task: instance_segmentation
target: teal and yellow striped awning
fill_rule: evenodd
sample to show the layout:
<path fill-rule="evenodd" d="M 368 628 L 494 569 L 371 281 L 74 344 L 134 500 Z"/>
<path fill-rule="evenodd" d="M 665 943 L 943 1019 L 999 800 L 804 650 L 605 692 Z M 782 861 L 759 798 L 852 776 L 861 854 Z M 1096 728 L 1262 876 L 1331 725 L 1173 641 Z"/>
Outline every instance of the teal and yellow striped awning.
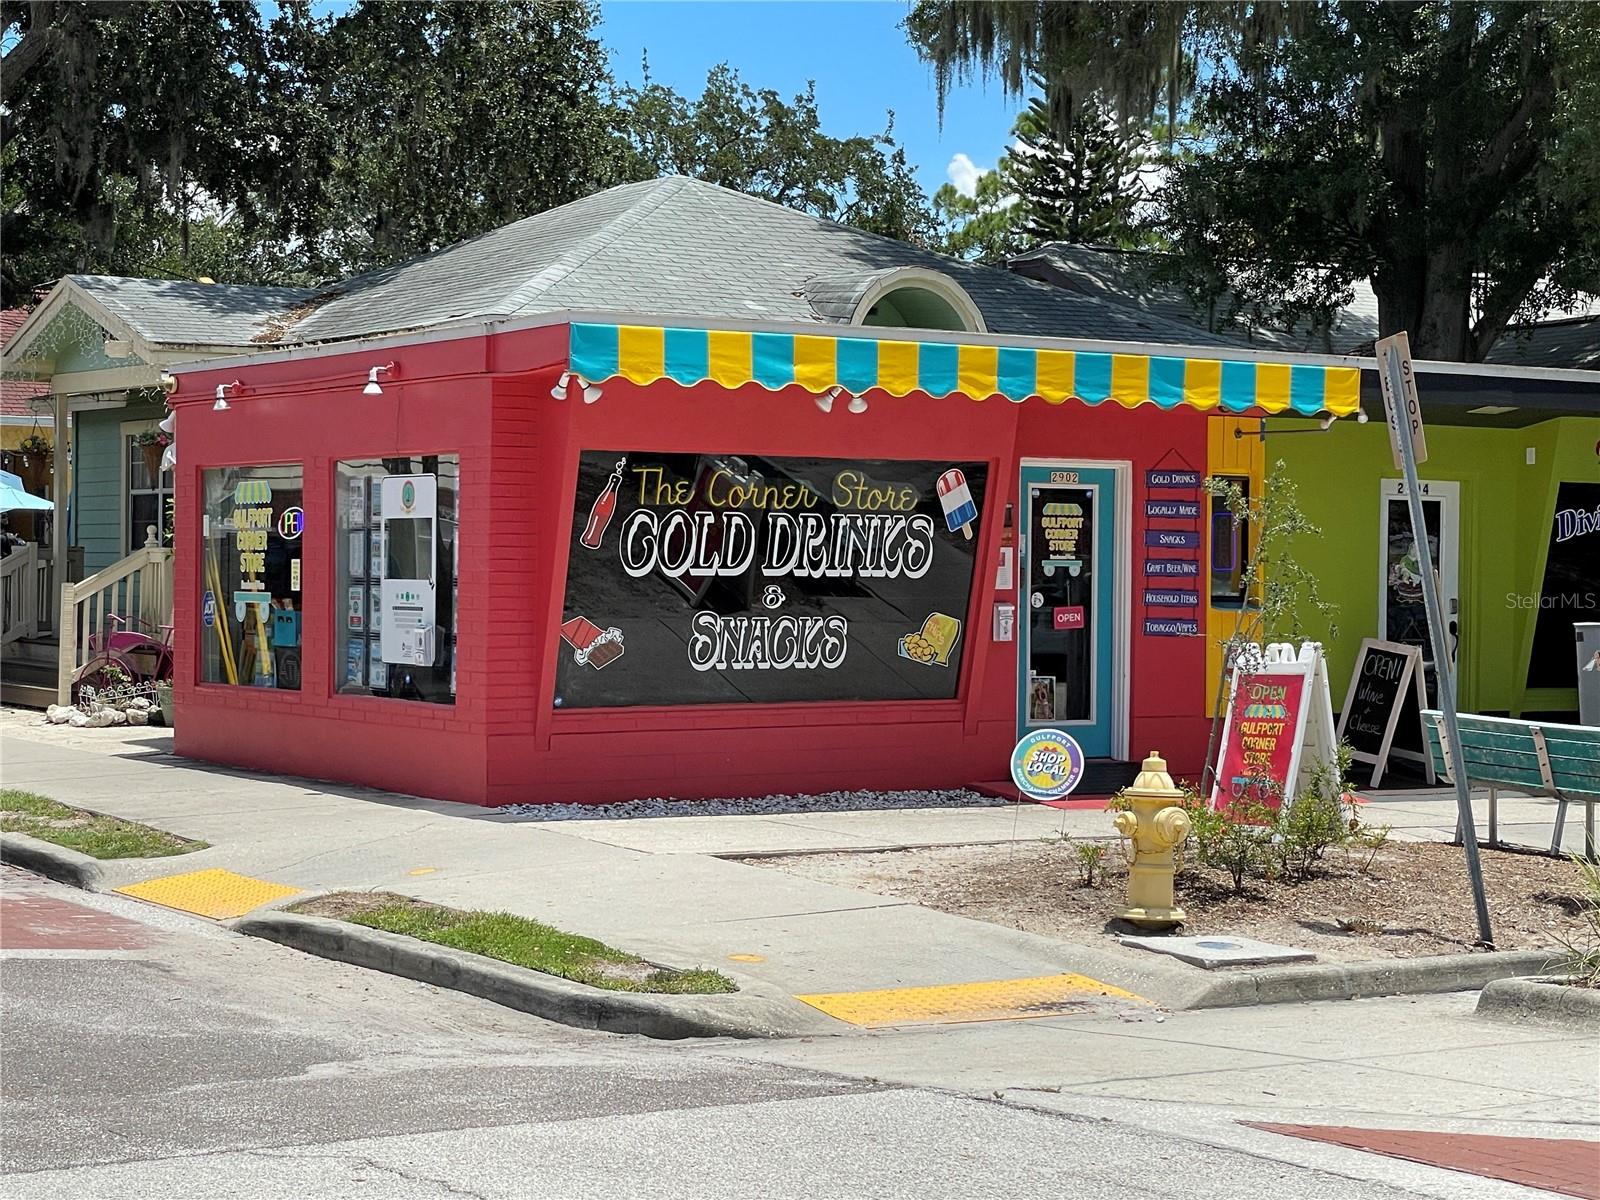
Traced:
<path fill-rule="evenodd" d="M 1074 398 L 1092 406 L 1111 400 L 1128 408 L 1149 403 L 1168 410 L 1183 405 L 1206 411 L 1350 415 L 1359 408 L 1359 369 L 1351 367 L 942 342 L 919 342 L 888 338 L 575 323 L 570 326 L 570 370 L 597 384 L 619 376 L 642 386 L 664 379 L 686 386 L 708 381 L 733 389 L 753 382 L 773 391 L 794 384 L 819 395 L 836 385 L 855 395 L 877 389 L 900 397 L 918 390 L 936 398 L 959 394 L 979 401 L 998 396 L 1020 402 L 1034 397 L 1056 405 Z"/>

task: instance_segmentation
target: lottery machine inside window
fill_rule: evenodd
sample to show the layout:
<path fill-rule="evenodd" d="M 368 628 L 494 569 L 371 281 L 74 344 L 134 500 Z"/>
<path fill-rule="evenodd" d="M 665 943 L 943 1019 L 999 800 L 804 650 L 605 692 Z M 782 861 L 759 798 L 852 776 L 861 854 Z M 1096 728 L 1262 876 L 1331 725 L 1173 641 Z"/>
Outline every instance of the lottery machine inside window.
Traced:
<path fill-rule="evenodd" d="M 456 697 L 456 632 L 454 620 L 458 559 L 457 516 L 459 461 L 456 455 L 421 455 L 339 462 L 336 475 L 336 553 L 337 575 L 333 676 L 339 694 L 378 696 L 452 705 Z"/>
<path fill-rule="evenodd" d="M 203 473 L 202 546 L 199 611 L 202 678 L 203 682 L 294 690 L 301 687 L 303 500 L 302 467 L 298 464 L 208 470 Z"/>

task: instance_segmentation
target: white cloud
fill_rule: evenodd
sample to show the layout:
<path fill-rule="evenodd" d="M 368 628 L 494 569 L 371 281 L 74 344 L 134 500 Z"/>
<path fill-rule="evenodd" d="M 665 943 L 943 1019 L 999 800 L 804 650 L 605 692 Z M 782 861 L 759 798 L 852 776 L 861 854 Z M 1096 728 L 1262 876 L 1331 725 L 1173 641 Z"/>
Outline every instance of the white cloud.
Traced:
<path fill-rule="evenodd" d="M 959 193 L 970 198 L 975 196 L 978 179 L 990 170 L 977 166 L 967 154 L 958 152 L 952 158 L 947 166 L 947 177 Z"/>

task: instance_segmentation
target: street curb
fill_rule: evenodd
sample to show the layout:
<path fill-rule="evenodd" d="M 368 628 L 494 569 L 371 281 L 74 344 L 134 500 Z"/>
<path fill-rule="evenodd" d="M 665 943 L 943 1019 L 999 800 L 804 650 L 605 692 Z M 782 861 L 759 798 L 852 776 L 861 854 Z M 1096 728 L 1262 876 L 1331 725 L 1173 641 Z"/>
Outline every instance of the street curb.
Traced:
<path fill-rule="evenodd" d="M 1180 1007 L 1187 1009 L 1233 1007 L 1398 995 L 1442 993 L 1480 989 L 1493 981 L 1516 976 L 1535 976 L 1547 972 L 1556 952 L 1551 950 L 1527 950 L 1488 953 L 1440 955 L 1414 959 L 1296 966 L 1233 972 L 1215 977 Z"/>
<path fill-rule="evenodd" d="M 1015 845 L 1020 843 L 1018 838 L 964 840 L 958 843 L 950 841 L 839 846 L 795 849 L 743 851 L 686 851 L 665 853 L 702 854 L 706 857 L 733 861 L 744 860 L 751 861 L 826 855 L 856 855 L 901 853 L 920 850 L 959 849 Z M 1120 836 L 1114 833 L 1087 835 L 1073 839 L 1080 842 L 1114 842 Z M 1037 839 L 1026 838 L 1022 841 L 1032 841 Z"/>
<path fill-rule="evenodd" d="M 1492 1020 L 1557 1026 L 1591 1033 L 1600 1027 L 1600 989 L 1571 986 L 1564 977 L 1547 975 L 1533 978 L 1509 978 L 1492 981 L 1483 988 L 1476 1007 L 1476 1015 Z"/>
<path fill-rule="evenodd" d="M 91 891 L 98 891 L 103 874 L 101 859 L 16 832 L 0 833 L 0 860 L 68 885 Z"/>
<path fill-rule="evenodd" d="M 735 978 L 742 991 L 729 995 L 661 995 L 606 991 L 444 946 L 328 918 L 279 912 L 269 912 L 232 921 L 229 926 L 240 933 L 269 940 L 310 954 L 470 994 L 541 1018 L 576 1027 L 666 1039 L 694 1037 L 772 1038 L 840 1032 L 837 1024 L 755 981 Z"/>

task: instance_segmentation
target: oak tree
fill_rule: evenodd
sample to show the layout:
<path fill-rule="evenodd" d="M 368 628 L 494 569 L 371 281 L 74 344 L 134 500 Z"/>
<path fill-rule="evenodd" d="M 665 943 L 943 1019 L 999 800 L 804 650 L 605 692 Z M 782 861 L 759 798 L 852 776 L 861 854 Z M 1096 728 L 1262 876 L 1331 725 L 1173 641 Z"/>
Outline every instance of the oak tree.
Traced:
<path fill-rule="evenodd" d="M 1172 139 L 1158 206 L 1173 259 L 1192 288 L 1289 321 L 1305 315 L 1326 317 L 1358 280 L 1370 280 L 1378 298 L 1381 333 L 1407 329 L 1419 357 L 1480 361 L 1512 320 L 1532 319 L 1600 282 L 1600 5 L 1543 0 L 1520 4 L 1456 0 L 1266 2 L 1249 4 L 920 0 L 905 22 L 910 39 L 936 69 L 941 100 L 956 79 L 990 74 L 1019 97 L 1034 72 L 1042 76 L 1058 112 L 1098 95 L 1126 126 L 1191 131 Z"/>

